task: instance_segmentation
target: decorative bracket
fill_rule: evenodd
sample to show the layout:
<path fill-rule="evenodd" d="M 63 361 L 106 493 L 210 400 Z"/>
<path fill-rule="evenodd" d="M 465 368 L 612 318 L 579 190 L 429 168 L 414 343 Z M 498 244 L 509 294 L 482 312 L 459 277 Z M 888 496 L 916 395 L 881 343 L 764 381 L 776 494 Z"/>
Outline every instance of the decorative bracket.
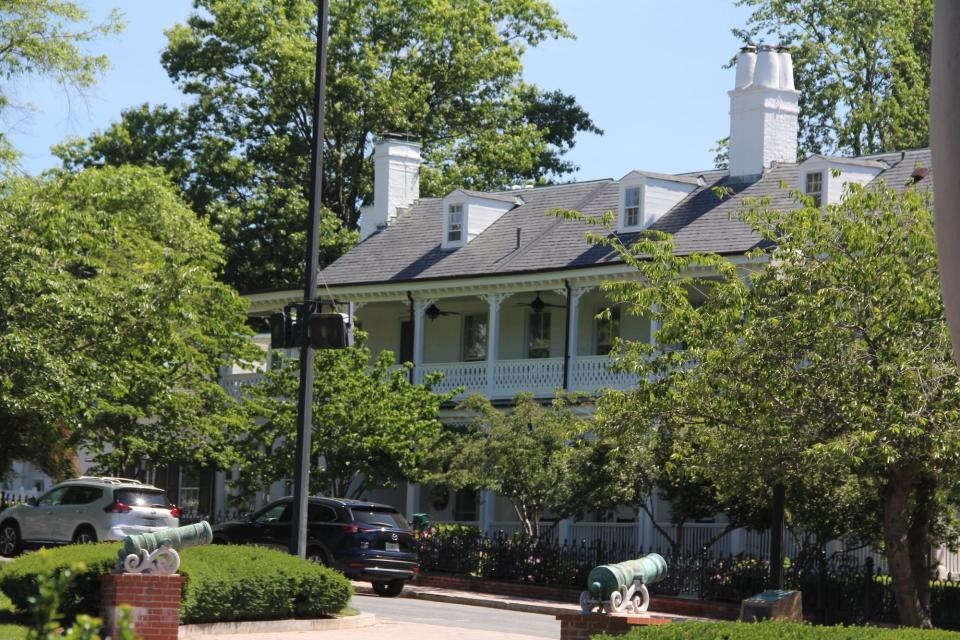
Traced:
<path fill-rule="evenodd" d="M 589 591 L 583 591 L 580 596 L 579 603 L 584 614 L 593 612 L 596 608 L 597 612 L 603 611 L 608 614 L 630 612 L 639 614 L 648 611 L 650 600 L 649 592 L 645 584 L 636 579 L 629 587 L 614 590 L 607 601 L 596 600 Z"/>
<path fill-rule="evenodd" d="M 180 557 L 176 550 L 166 545 L 164 545 L 152 552 L 142 549 L 137 554 L 130 554 L 123 560 L 121 568 L 127 573 L 131 573 L 151 575 L 169 575 L 174 574 L 178 571 L 180 564 Z"/>

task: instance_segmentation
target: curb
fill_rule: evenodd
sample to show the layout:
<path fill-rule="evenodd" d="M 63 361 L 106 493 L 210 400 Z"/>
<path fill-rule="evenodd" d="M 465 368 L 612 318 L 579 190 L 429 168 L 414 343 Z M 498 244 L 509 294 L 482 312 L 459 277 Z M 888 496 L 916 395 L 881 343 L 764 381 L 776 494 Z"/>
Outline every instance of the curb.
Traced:
<path fill-rule="evenodd" d="M 537 614 L 549 615 L 553 616 L 578 612 L 580 607 L 554 605 L 529 602 L 507 601 L 473 597 L 469 595 L 461 595 L 445 594 L 415 590 L 407 587 L 396 597 L 454 604 L 458 604 Z M 354 583 L 355 594 L 368 596 L 375 595 L 371 587 Z"/>
<path fill-rule="evenodd" d="M 312 631 L 330 631 L 352 629 L 374 626 L 377 621 L 374 614 L 366 613 L 361 613 L 356 615 L 332 618 L 301 620 L 297 619 L 258 621 L 244 621 L 180 625 L 177 638 L 182 639 L 223 634 L 270 633 Z"/>

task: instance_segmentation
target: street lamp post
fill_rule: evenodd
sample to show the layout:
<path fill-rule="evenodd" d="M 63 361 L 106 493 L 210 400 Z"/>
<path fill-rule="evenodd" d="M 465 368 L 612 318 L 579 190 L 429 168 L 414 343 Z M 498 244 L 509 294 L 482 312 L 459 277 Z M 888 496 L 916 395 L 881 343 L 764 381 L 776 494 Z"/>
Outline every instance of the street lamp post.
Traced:
<path fill-rule="evenodd" d="M 313 313 L 317 296 L 318 256 L 317 252 L 322 190 L 323 137 L 327 50 L 327 28 L 329 12 L 329 0 L 318 0 L 317 35 L 314 102 L 313 134 L 310 175 L 310 188 L 304 298 L 298 313 L 297 331 L 300 350 L 300 382 L 298 398 L 298 411 L 295 474 L 290 550 L 292 554 L 305 558 L 311 452 L 313 387 L 314 379 L 314 349 L 308 337 L 309 318 Z"/>

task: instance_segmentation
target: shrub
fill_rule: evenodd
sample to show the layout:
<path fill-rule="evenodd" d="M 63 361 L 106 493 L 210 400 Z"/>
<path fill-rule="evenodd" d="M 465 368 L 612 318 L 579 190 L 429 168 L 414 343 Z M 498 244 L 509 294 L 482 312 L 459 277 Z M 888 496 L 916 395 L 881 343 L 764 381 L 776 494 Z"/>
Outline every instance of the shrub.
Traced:
<path fill-rule="evenodd" d="M 337 572 L 278 551 L 255 547 L 208 545 L 182 551 L 180 573 L 187 577 L 181 607 L 181 619 L 184 623 L 316 617 L 332 615 L 342 610 L 350 600 L 352 591 L 349 581 Z M 39 574 L 46 573 L 59 574 L 79 562 L 86 564 L 86 571 L 77 573 L 61 603 L 62 612 L 69 620 L 80 614 L 98 615 L 99 575 L 110 572 L 113 568 L 118 548 L 116 542 L 92 545 L 72 545 L 23 556 L 7 564 L 0 572 L 0 588 L 21 612 L 29 607 L 28 598 L 37 592 Z"/>
<path fill-rule="evenodd" d="M 189 549 L 184 552 L 181 573 L 188 576 L 180 615 L 184 622 L 279 619 L 293 617 L 312 618 L 332 615 L 342 610 L 352 597 L 352 588 L 348 580 L 336 571 L 278 551 L 255 547 L 209 545 Z"/>
<path fill-rule="evenodd" d="M 10 599 L 18 611 L 26 611 L 29 607 L 28 598 L 38 593 L 40 575 L 47 574 L 57 577 L 78 563 L 85 564 L 85 570 L 76 572 L 68 590 L 61 599 L 60 610 L 64 617 L 71 620 L 79 614 L 98 615 L 99 591 L 99 575 L 111 571 L 117 558 L 118 545 L 114 543 L 100 543 L 89 545 L 71 545 L 24 555 L 5 565 L 0 572 L 0 588 Z"/>
<path fill-rule="evenodd" d="M 900 629 L 883 629 L 875 627 L 829 627 L 783 622 L 766 621 L 758 623 L 716 622 L 686 622 L 635 628 L 627 635 L 617 636 L 617 640 L 960 640 L 960 633 L 938 630 Z M 598 635 L 593 640 L 613 640 L 614 636 Z"/>

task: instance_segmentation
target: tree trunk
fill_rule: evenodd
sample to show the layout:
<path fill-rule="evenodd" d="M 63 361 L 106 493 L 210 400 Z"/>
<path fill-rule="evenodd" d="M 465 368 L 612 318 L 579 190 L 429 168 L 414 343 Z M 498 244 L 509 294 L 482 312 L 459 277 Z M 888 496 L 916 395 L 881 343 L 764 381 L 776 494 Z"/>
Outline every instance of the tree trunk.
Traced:
<path fill-rule="evenodd" d="M 881 491 L 881 499 L 885 548 L 900 623 L 905 626 L 929 628 L 932 626 L 928 606 L 924 606 L 917 588 L 917 577 L 914 573 L 910 545 L 909 527 L 910 495 L 912 488 L 912 478 L 901 475 L 894 475 Z"/>

